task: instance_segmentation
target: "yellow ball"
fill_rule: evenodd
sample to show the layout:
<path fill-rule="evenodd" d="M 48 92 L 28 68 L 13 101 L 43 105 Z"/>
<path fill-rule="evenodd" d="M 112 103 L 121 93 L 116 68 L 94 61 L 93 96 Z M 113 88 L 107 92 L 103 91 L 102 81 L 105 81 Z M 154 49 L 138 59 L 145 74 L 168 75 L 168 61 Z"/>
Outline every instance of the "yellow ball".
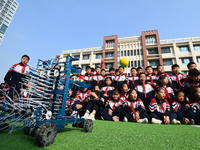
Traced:
<path fill-rule="evenodd" d="M 123 57 L 122 59 L 121 57 L 120 64 L 122 67 L 126 67 L 129 63 L 129 60 L 127 58 Z"/>

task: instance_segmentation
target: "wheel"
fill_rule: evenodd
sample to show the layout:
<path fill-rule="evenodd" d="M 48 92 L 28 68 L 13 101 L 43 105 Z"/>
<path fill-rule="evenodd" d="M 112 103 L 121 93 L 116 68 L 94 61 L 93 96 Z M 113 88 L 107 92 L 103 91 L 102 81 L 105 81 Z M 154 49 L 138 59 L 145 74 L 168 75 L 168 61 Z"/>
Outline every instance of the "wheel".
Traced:
<path fill-rule="evenodd" d="M 92 132 L 93 126 L 93 121 L 90 119 L 86 119 L 84 122 L 83 129 L 84 127 L 84 132 Z"/>
<path fill-rule="evenodd" d="M 27 127 L 24 129 L 24 134 L 27 135 L 35 136 L 35 128 Z"/>
<path fill-rule="evenodd" d="M 72 126 L 73 127 L 77 127 L 79 125 L 77 123 L 73 123 Z"/>
<path fill-rule="evenodd" d="M 40 146 L 45 147 L 43 146 L 48 146 L 54 142 L 54 138 L 55 138 L 57 133 L 57 129 L 55 125 L 52 123 L 45 123 L 41 125 L 40 125 L 38 129 L 36 130 L 35 135 L 36 143 Z"/>

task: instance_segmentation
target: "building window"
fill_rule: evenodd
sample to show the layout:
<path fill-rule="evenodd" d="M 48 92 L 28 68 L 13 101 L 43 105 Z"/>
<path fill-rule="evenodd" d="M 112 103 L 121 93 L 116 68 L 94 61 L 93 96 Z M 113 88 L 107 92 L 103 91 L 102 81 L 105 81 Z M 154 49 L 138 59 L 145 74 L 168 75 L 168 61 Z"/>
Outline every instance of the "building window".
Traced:
<path fill-rule="evenodd" d="M 5 33 L 5 32 L 8 27 L 7 26 L 3 24 L 0 29 L 1 32 Z"/>
<path fill-rule="evenodd" d="M 133 61 L 131 61 L 131 67 L 133 67 Z"/>
<path fill-rule="evenodd" d="M 139 48 L 137 51 L 137 55 L 141 55 L 139 53 Z"/>
<path fill-rule="evenodd" d="M 97 67 L 101 67 L 101 65 L 99 64 L 95 64 L 95 69 Z"/>
<path fill-rule="evenodd" d="M 188 75 L 188 71 L 184 71 L 182 72 L 186 75 Z"/>
<path fill-rule="evenodd" d="M 120 57 L 120 51 L 118 51 L 118 57 Z"/>
<path fill-rule="evenodd" d="M 146 44 L 156 43 L 156 37 L 154 36 L 146 36 Z"/>
<path fill-rule="evenodd" d="M 144 67 L 144 60 L 141 61 L 141 66 Z"/>
<path fill-rule="evenodd" d="M 195 45 L 193 46 L 195 51 L 200 51 L 200 45 Z"/>
<path fill-rule="evenodd" d="M 121 51 L 121 56 L 123 56 L 123 51 Z"/>
<path fill-rule="evenodd" d="M 134 56 L 136 56 L 136 50 L 134 50 Z"/>
<path fill-rule="evenodd" d="M 102 54 L 100 53 L 98 54 L 96 54 L 96 59 L 101 59 L 102 58 Z"/>
<path fill-rule="evenodd" d="M 82 70 L 86 70 L 86 67 L 90 65 L 88 64 L 84 65 L 82 65 Z"/>
<path fill-rule="evenodd" d="M 183 46 L 179 47 L 179 52 L 189 52 L 189 47 L 187 46 Z"/>
<path fill-rule="evenodd" d="M 162 53 L 171 53 L 170 47 L 163 47 L 165 48 L 161 48 Z"/>
<path fill-rule="evenodd" d="M 134 67 L 137 67 L 137 61 L 134 61 Z"/>
<path fill-rule="evenodd" d="M 108 40 L 110 41 L 106 41 L 106 48 L 114 48 L 115 47 L 115 43 L 114 40 Z"/>
<path fill-rule="evenodd" d="M 80 55 L 75 55 L 74 58 L 80 59 Z"/>
<path fill-rule="evenodd" d="M 139 50 L 141 51 L 141 55 L 143 55 L 143 49 Z"/>
<path fill-rule="evenodd" d="M 127 54 L 127 56 L 131 56 L 130 55 L 129 53 L 130 53 L 128 49 Z"/>
<path fill-rule="evenodd" d="M 131 56 L 133 56 L 133 50 L 131 50 Z"/>
<path fill-rule="evenodd" d="M 186 65 L 192 61 L 192 59 L 190 58 L 181 58 L 182 65 Z"/>
<path fill-rule="evenodd" d="M 197 63 L 200 64 L 200 57 L 197 57 Z"/>
<path fill-rule="evenodd" d="M 106 53 L 106 58 L 113 58 L 114 57 L 114 53 Z"/>
<path fill-rule="evenodd" d="M 124 56 L 126 56 L 126 51 L 124 51 Z"/>
<path fill-rule="evenodd" d="M 148 54 L 158 54 L 158 50 L 156 49 L 148 49 Z"/>
<path fill-rule="evenodd" d="M 163 66 L 168 66 L 173 64 L 172 61 L 172 59 L 164 59 L 163 62 Z"/>
<path fill-rule="evenodd" d="M 140 67 L 140 61 L 138 61 L 138 67 Z"/>
<path fill-rule="evenodd" d="M 91 55 L 83 55 L 83 60 L 88 60 L 90 56 Z"/>
<path fill-rule="evenodd" d="M 105 69 L 111 69 L 109 68 L 113 67 L 113 63 L 106 63 L 105 65 Z"/>
<path fill-rule="evenodd" d="M 159 60 L 149 60 L 149 65 L 152 66 L 158 66 L 159 64 Z"/>

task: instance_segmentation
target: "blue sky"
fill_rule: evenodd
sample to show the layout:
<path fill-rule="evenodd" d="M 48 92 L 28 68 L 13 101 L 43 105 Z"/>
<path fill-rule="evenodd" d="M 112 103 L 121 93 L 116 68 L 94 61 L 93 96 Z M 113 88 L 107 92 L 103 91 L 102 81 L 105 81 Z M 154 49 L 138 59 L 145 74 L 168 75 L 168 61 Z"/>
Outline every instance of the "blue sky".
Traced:
<path fill-rule="evenodd" d="M 61 54 L 63 50 L 85 48 L 102 46 L 104 36 L 113 35 L 117 34 L 120 37 L 124 37 L 141 35 L 142 31 L 158 29 L 160 38 L 161 40 L 188 37 L 193 37 L 200 36 L 200 8 L 199 10 L 200 0 L 167 0 L 169 1 L 156 0 L 79 0 L 17 0 L 19 4 L 17 11 L 6 33 L 0 48 L 1 59 L 0 60 L 1 67 L 0 74 L 0 82 L 2 82 L 7 70 L 14 64 L 19 62 L 22 55 L 27 53 L 31 58 L 29 65 L 34 67 L 37 63 L 37 59 L 42 59 L 44 60 L 53 58 L 57 55 Z"/>

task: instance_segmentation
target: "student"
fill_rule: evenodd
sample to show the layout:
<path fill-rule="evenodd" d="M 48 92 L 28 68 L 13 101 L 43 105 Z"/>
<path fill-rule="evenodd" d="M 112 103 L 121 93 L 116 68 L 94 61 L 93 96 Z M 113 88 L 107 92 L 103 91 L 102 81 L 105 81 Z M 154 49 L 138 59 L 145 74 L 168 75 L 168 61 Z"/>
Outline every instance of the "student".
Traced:
<path fill-rule="evenodd" d="M 128 85 L 126 83 L 122 83 L 124 84 L 121 84 L 120 89 L 120 96 L 119 94 L 120 101 L 124 103 L 126 100 L 127 102 L 128 96 Z"/>
<path fill-rule="evenodd" d="M 191 87 L 196 86 L 200 86 L 200 72 L 196 69 L 191 69 L 189 72 L 189 76 L 184 79 L 182 86 L 186 94 L 186 96 L 190 96 L 189 92 Z"/>
<path fill-rule="evenodd" d="M 91 92 L 88 96 L 90 97 L 86 108 L 86 111 L 83 117 L 82 118 L 88 119 L 95 120 L 95 116 L 97 112 L 98 112 L 100 107 L 104 107 L 104 99 L 100 97 L 100 92 L 98 91 L 93 91 L 95 92 Z"/>
<path fill-rule="evenodd" d="M 190 105 L 186 102 L 185 97 L 185 92 L 180 90 L 181 91 L 177 91 L 176 94 L 176 99 L 173 101 L 172 106 L 172 111 L 177 113 L 177 116 L 180 121 L 182 124 L 186 124 L 190 123 L 190 119 L 191 120 L 191 124 L 194 124 L 195 115 L 190 108 Z"/>
<path fill-rule="evenodd" d="M 153 87 L 149 84 L 146 84 L 146 75 L 143 71 L 143 73 L 140 73 L 139 78 L 139 83 L 135 88 L 138 93 L 138 97 L 142 100 L 145 106 L 145 108 L 148 112 L 148 106 L 150 102 L 153 97 L 153 93 L 154 91 Z"/>
<path fill-rule="evenodd" d="M 158 87 L 162 87 L 164 89 L 165 93 L 165 99 L 168 100 L 168 101 L 171 107 L 172 105 L 173 100 L 174 102 L 175 97 L 173 89 L 169 86 L 168 85 L 169 80 L 168 79 L 166 75 L 161 75 L 163 76 L 160 76 L 158 84 L 157 88 Z"/>
<path fill-rule="evenodd" d="M 171 68 L 173 73 L 171 76 L 172 83 L 176 91 L 182 88 L 182 84 L 185 78 L 186 78 L 185 74 L 179 72 L 180 68 L 179 65 L 175 64 L 174 65 L 173 64 Z"/>
<path fill-rule="evenodd" d="M 119 119 L 123 117 L 122 102 L 120 102 L 119 93 L 120 92 L 116 89 L 114 90 L 113 90 L 112 94 L 112 98 L 109 99 L 106 103 L 105 108 L 100 109 L 100 112 L 102 116 L 105 120 L 116 121 L 114 122 L 119 121 Z"/>
<path fill-rule="evenodd" d="M 131 67 L 131 77 L 129 77 L 129 88 L 133 88 L 137 85 L 139 84 L 139 77 L 137 75 L 137 69 L 133 67 L 132 69 Z"/>
<path fill-rule="evenodd" d="M 91 68 L 91 75 L 92 77 L 95 73 L 95 69 L 93 68 Z"/>
<path fill-rule="evenodd" d="M 118 70 L 119 68 L 119 75 L 116 76 L 114 80 L 114 85 L 115 89 L 120 88 L 120 87 L 122 83 L 126 83 L 129 84 L 128 76 L 125 74 L 124 73 L 124 67 L 120 66 L 119 66 Z"/>
<path fill-rule="evenodd" d="M 156 97 L 152 99 L 150 104 L 149 107 L 150 112 L 151 112 L 149 116 L 151 121 L 151 123 L 160 124 L 162 123 L 169 124 L 170 122 L 175 123 L 178 121 L 175 118 L 178 116 L 173 116 L 171 115 L 170 106 L 168 102 L 165 98 L 165 92 L 163 88 L 159 87 L 155 90 Z"/>
<path fill-rule="evenodd" d="M 101 69 L 101 74 L 104 78 L 106 74 L 106 73 L 105 69 Z"/>
<path fill-rule="evenodd" d="M 191 62 L 187 64 L 187 66 L 188 70 L 197 69 L 197 66 L 195 62 Z"/>
<path fill-rule="evenodd" d="M 200 87 L 196 86 L 194 87 L 192 87 L 190 91 L 191 91 L 191 94 L 189 102 L 191 110 L 194 112 L 195 119 L 193 120 L 195 120 L 194 124 L 200 125 Z"/>
<path fill-rule="evenodd" d="M 66 116 L 70 116 L 72 113 L 72 106 L 74 103 L 72 94 L 73 92 L 73 90 L 69 89 L 69 91 L 68 98 L 67 98 L 65 112 Z"/>
<path fill-rule="evenodd" d="M 77 91 L 76 95 L 74 99 L 74 103 L 72 107 L 73 109 L 72 117 L 74 115 L 82 116 L 84 113 L 84 109 L 86 108 L 88 100 L 88 95 L 89 95 L 91 91 L 86 88 L 85 88 L 83 89 L 82 89 L 78 91 Z"/>
<path fill-rule="evenodd" d="M 101 88 L 100 90 L 99 85 L 95 85 L 93 91 L 97 91 L 101 92 Z"/>
<path fill-rule="evenodd" d="M 157 68 L 153 68 L 153 75 L 157 76 Z"/>
<path fill-rule="evenodd" d="M 93 90 L 95 85 L 99 85 L 100 90 L 104 85 L 105 87 L 105 82 L 104 84 L 105 80 L 105 79 L 101 74 L 101 69 L 98 65 L 96 68 L 96 73 L 92 78 L 92 88 Z"/>
<path fill-rule="evenodd" d="M 107 77 L 105 78 L 106 86 L 104 87 L 102 87 L 101 92 L 102 97 L 104 98 L 105 102 L 110 98 L 112 97 L 112 91 L 115 89 L 112 85 L 112 78 L 111 77 Z"/>
<path fill-rule="evenodd" d="M 148 66 L 145 68 L 147 76 L 147 82 L 146 80 L 147 84 L 149 84 L 153 87 L 155 87 L 157 84 L 157 78 L 154 74 L 153 76 L 153 68 L 150 66 Z"/>
<path fill-rule="evenodd" d="M 91 72 L 91 67 L 90 66 L 86 66 L 86 74 L 82 76 L 86 83 L 87 84 L 91 84 L 92 77 Z"/>
<path fill-rule="evenodd" d="M 170 76 L 166 73 L 165 74 L 164 67 L 162 65 L 158 65 L 157 68 L 157 80 L 159 80 L 160 76 L 165 75 L 166 75 L 169 81 L 168 84 L 168 86 L 172 87 L 173 90 L 174 88 L 174 87 L 171 80 Z M 158 85 L 158 84 L 157 83 L 157 85 Z"/>
<path fill-rule="evenodd" d="M 135 121 L 141 123 L 148 123 L 148 115 L 145 109 L 145 107 L 141 99 L 139 99 L 137 95 L 137 91 L 136 90 L 132 88 L 133 89 L 130 89 L 128 93 L 129 95 L 129 96 L 128 100 L 124 103 L 123 108 L 124 108 L 123 115 L 127 118 L 129 122 L 131 122 Z"/>
<path fill-rule="evenodd" d="M 115 79 L 115 70 L 112 66 L 110 69 L 109 67 L 109 73 L 111 74 L 107 75 L 107 77 L 111 77 L 112 81 Z"/>
<path fill-rule="evenodd" d="M 119 69 L 116 69 L 115 72 L 115 77 L 119 75 Z"/>
<path fill-rule="evenodd" d="M 8 93 L 9 97 L 13 100 L 14 98 L 15 93 L 16 94 L 15 92 L 16 90 L 19 94 L 20 92 L 21 85 L 20 82 L 22 82 L 22 78 L 25 78 L 26 75 L 25 74 L 29 72 L 31 68 L 30 67 L 30 66 L 26 64 L 29 62 L 30 58 L 28 55 L 23 55 L 21 58 L 21 62 L 13 65 L 7 73 L 4 78 L 5 83 L 9 85 L 10 89 L 9 90 L 9 95 Z M 10 102 L 8 103 L 13 103 L 9 101 L 11 100 L 6 99 Z M 15 87 L 15 90 L 14 89 Z"/>
<path fill-rule="evenodd" d="M 136 71 L 137 69 L 137 76 L 139 76 L 139 74 L 143 72 L 143 68 L 141 67 L 137 67 Z"/>

